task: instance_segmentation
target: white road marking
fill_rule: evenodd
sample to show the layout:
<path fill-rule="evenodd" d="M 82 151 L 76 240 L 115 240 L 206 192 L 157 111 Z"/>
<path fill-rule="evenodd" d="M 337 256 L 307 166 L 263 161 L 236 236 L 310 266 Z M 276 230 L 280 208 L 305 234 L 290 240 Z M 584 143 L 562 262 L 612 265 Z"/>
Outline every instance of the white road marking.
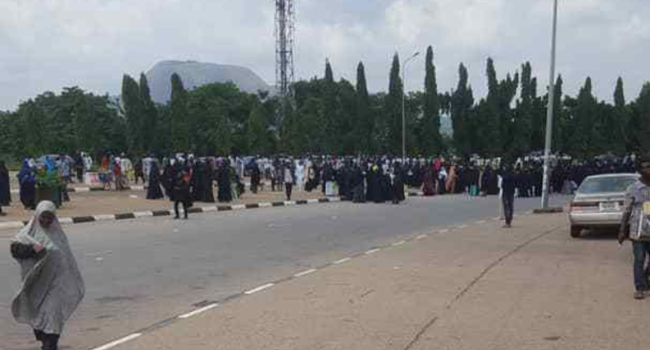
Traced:
<path fill-rule="evenodd" d="M 123 338 L 107 344 L 96 348 L 92 350 L 107 350 L 135 339 L 141 336 L 143 334 L 139 333 L 135 333 Z"/>
<path fill-rule="evenodd" d="M 211 304 L 202 308 L 195 310 L 186 314 L 178 316 L 179 319 L 186 319 L 197 315 L 212 309 L 218 306 L 218 304 L 216 303 L 212 303 L 214 304 Z"/>
<path fill-rule="evenodd" d="M 460 229 L 464 229 L 468 227 L 467 225 L 461 225 L 456 228 Z"/>
<path fill-rule="evenodd" d="M 407 241 L 403 240 L 392 244 L 392 246 L 400 246 L 406 243 L 406 242 Z"/>
<path fill-rule="evenodd" d="M 349 257 L 345 258 L 338 260 L 332 263 L 335 265 L 341 264 L 351 260 L 351 259 L 352 258 Z"/>
<path fill-rule="evenodd" d="M 286 206 L 290 206 L 298 204 L 295 202 L 297 201 L 284 201 L 284 205 Z"/>
<path fill-rule="evenodd" d="M 115 215 L 97 215 L 93 216 L 96 221 L 111 221 L 115 220 Z"/>
<path fill-rule="evenodd" d="M 316 269 L 310 269 L 296 274 L 292 277 L 301 277 L 307 275 L 308 275 L 317 271 Z"/>
<path fill-rule="evenodd" d="M 440 233 L 447 233 L 451 230 L 447 229 L 443 229 L 438 232 Z"/>
<path fill-rule="evenodd" d="M 273 285 L 274 287 L 274 283 L 268 283 L 268 284 L 258 287 L 248 291 L 244 292 L 244 294 L 249 295 L 259 292 L 272 287 Z"/>
<path fill-rule="evenodd" d="M 134 212 L 134 216 L 137 218 L 148 217 L 153 217 L 153 212 L 151 211 L 146 211 L 142 212 Z"/>
<path fill-rule="evenodd" d="M 108 251 L 104 251 L 93 253 L 86 253 L 85 255 L 89 257 L 94 257 L 109 254 L 113 253 L 112 252 L 111 250 L 106 250 Z"/>
<path fill-rule="evenodd" d="M 364 254 L 368 255 L 373 254 L 381 250 L 378 248 L 370 250 L 369 250 L 364 253 Z"/>
<path fill-rule="evenodd" d="M 418 236 L 417 235 L 416 240 L 421 240 L 427 238 L 428 236 L 427 234 L 423 234 Z"/>
<path fill-rule="evenodd" d="M 306 201 L 310 204 L 314 204 L 319 202 L 319 200 L 317 199 L 309 199 Z"/>

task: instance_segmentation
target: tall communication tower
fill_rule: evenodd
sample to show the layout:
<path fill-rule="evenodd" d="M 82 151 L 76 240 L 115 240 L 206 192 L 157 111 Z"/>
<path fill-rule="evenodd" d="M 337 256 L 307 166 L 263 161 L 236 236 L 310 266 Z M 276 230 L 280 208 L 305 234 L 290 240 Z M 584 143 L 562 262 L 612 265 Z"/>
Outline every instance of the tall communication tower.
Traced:
<path fill-rule="evenodd" d="M 276 88 L 286 104 L 292 97 L 291 85 L 294 80 L 294 63 L 293 56 L 295 23 L 295 15 L 294 0 L 275 0 L 276 9 L 275 22 L 276 56 Z"/>

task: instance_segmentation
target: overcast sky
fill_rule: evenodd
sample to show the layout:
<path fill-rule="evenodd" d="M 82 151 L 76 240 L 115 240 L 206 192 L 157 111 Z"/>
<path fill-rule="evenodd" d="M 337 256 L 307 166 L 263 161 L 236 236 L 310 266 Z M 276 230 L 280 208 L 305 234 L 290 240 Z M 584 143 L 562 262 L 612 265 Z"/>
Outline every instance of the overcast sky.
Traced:
<path fill-rule="evenodd" d="M 251 68 L 270 84 L 274 84 L 274 0 L 0 0 L 0 110 L 14 110 L 19 103 L 47 90 L 58 92 L 65 86 L 78 86 L 97 93 L 119 94 L 123 73 L 136 75 L 151 68 L 157 61 L 169 59 L 188 60 L 240 65 Z M 296 0 L 297 24 L 295 62 L 297 79 L 323 75 L 325 59 L 330 58 L 336 79 L 345 78 L 354 82 L 358 61 L 364 61 L 370 91 L 386 91 L 388 84 L 388 74 L 393 53 L 398 52 L 404 57 L 433 44 L 440 91 L 448 91 L 456 86 L 458 63 L 463 62 L 469 67 L 471 83 L 479 97 L 486 92 L 485 63 L 488 56 L 494 59 L 499 78 L 520 69 L 521 63 L 529 59 L 542 88 L 548 80 L 552 0 Z M 587 76 L 593 79 L 595 92 L 599 98 L 610 100 L 618 75 L 624 78 L 627 99 L 636 98 L 643 82 L 650 79 L 650 3 L 646 0 L 559 0 L 558 71 L 565 80 L 564 94 L 575 95 Z M 421 90 L 423 85 L 424 54 L 408 65 L 406 83 L 408 90 Z"/>

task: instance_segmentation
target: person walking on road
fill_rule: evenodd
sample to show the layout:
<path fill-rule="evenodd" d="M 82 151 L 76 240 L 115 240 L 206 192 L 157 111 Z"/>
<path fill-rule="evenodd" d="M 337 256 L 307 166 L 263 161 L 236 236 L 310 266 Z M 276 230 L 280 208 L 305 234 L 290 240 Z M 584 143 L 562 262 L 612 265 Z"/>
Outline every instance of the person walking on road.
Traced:
<path fill-rule="evenodd" d="M 504 169 L 500 175 L 501 179 L 501 197 L 503 208 L 503 214 L 505 221 L 504 228 L 510 228 L 512 223 L 514 210 L 515 184 L 515 176 L 510 166 L 506 165 Z"/>
<path fill-rule="evenodd" d="M 293 187 L 295 183 L 296 179 L 295 168 L 292 162 L 287 162 L 286 166 L 284 168 L 284 179 L 286 194 L 287 201 L 290 201 L 291 199 Z"/>
<path fill-rule="evenodd" d="M 190 181 L 191 177 L 189 172 L 186 170 L 180 170 L 176 172 L 173 188 L 173 195 L 175 215 L 175 219 L 180 219 L 179 210 L 179 204 L 183 205 L 184 219 L 187 220 L 188 218 L 188 211 L 191 204 L 191 200 Z"/>
<path fill-rule="evenodd" d="M 17 322 L 31 326 L 37 341 L 42 343 L 42 350 L 57 350 L 59 339 L 63 331 L 65 324 L 81 302 L 85 294 L 85 286 L 75 258 L 72 252 L 67 238 L 55 214 L 56 208 L 53 202 L 43 201 L 38 205 L 34 216 L 27 226 L 20 231 L 11 244 L 11 254 L 20 264 L 22 276 L 22 284 L 18 293 L 12 303 L 12 313 Z"/>
<path fill-rule="evenodd" d="M 650 253 L 650 153 L 647 153 L 642 156 L 637 158 L 637 169 L 641 176 L 638 181 L 628 187 L 625 199 L 623 219 L 619 231 L 618 240 L 621 245 L 627 239 L 632 241 L 634 261 L 633 266 L 633 270 L 635 290 L 634 299 L 644 299 L 650 290 L 650 284 L 648 278 L 650 269 L 646 267 L 646 263 L 649 262 L 648 256 Z"/>

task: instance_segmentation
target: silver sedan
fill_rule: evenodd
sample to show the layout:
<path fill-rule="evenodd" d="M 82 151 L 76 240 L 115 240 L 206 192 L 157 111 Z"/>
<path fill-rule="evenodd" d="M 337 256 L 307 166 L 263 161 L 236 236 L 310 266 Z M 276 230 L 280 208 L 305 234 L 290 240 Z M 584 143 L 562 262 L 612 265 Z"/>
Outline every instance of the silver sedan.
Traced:
<path fill-rule="evenodd" d="M 578 189 L 570 205 L 569 218 L 571 225 L 571 237 L 576 238 L 580 236 L 583 229 L 609 227 L 618 227 L 621 223 L 626 190 L 632 184 L 638 180 L 639 174 L 608 174 L 587 177 Z"/>

